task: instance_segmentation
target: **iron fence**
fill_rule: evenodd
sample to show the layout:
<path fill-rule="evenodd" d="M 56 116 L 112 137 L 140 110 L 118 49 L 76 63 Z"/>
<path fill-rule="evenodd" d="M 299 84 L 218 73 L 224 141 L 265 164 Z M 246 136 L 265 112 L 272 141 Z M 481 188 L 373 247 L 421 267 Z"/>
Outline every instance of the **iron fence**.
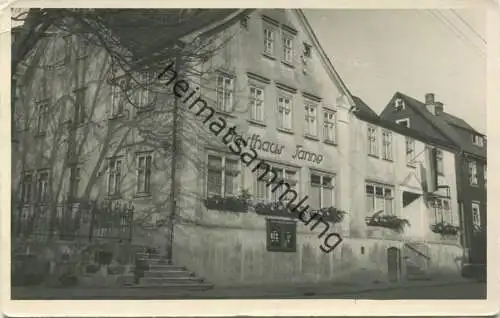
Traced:
<path fill-rule="evenodd" d="M 91 241 L 95 238 L 124 240 L 131 241 L 132 237 L 134 210 L 133 206 L 116 201 L 107 201 L 99 203 L 67 202 L 54 204 L 21 204 L 13 205 L 11 221 L 11 232 L 14 237 L 38 237 L 57 238 L 63 240 L 87 239 Z"/>

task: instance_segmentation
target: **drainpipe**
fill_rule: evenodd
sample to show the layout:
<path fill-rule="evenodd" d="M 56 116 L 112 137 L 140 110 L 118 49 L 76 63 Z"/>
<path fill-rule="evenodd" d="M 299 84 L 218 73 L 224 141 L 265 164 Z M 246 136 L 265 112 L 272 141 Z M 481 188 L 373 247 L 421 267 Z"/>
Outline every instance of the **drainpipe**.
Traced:
<path fill-rule="evenodd" d="M 173 120 L 173 130 L 172 151 L 171 174 L 171 189 L 170 193 L 171 209 L 169 217 L 168 226 L 168 232 L 166 252 L 167 260 L 168 265 L 173 263 L 173 251 L 174 235 L 175 221 L 177 205 L 177 182 L 176 177 L 178 149 L 178 137 L 179 119 L 178 112 L 179 100 L 175 93 L 174 95 Z M 179 74 L 180 68 L 180 58 L 178 52 L 175 59 L 175 68 L 176 74 Z"/>

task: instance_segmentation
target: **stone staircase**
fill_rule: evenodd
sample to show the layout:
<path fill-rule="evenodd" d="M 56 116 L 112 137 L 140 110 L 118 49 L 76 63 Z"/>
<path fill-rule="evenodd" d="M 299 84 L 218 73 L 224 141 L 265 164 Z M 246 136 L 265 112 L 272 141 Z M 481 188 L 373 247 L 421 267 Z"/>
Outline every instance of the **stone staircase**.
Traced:
<path fill-rule="evenodd" d="M 213 288 L 212 284 L 208 283 L 202 278 L 198 277 L 194 272 L 189 271 L 186 267 L 170 264 L 160 255 L 155 251 L 143 251 L 136 252 L 136 263 L 132 274 L 127 275 L 123 277 L 123 284 L 130 288 L 170 288 L 190 290 L 207 290 Z"/>
<path fill-rule="evenodd" d="M 405 262 L 406 280 L 430 280 L 431 278 L 428 272 L 428 269 L 430 258 L 427 254 L 427 249 L 426 251 L 425 245 L 417 243 L 410 243 L 408 241 L 405 245 L 405 256 L 404 258 Z"/>

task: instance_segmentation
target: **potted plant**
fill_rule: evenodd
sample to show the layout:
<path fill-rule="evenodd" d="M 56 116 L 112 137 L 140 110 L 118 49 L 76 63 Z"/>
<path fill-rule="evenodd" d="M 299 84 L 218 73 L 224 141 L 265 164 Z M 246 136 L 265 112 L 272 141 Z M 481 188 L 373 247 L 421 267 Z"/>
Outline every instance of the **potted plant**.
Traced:
<path fill-rule="evenodd" d="M 338 209 L 332 206 L 333 207 L 324 208 L 320 208 L 319 212 L 322 216 L 324 220 L 329 221 L 333 223 L 341 223 L 344 217 L 347 212 Z"/>
<path fill-rule="evenodd" d="M 291 217 L 295 217 L 295 214 L 283 203 L 279 201 L 277 202 L 257 203 L 254 207 L 256 213 L 258 214 L 265 215 L 280 216 Z"/>
<path fill-rule="evenodd" d="M 432 232 L 443 235 L 443 236 L 450 235 L 450 236 L 457 235 L 460 228 L 449 223 L 443 221 L 432 225 L 431 228 Z"/>
<path fill-rule="evenodd" d="M 233 196 L 224 197 L 217 195 L 210 196 L 206 199 L 205 199 L 204 203 L 207 209 L 220 210 L 226 211 L 239 212 L 243 213 L 248 211 L 248 200 L 250 196 L 247 190 L 243 190 L 238 196 L 232 197 Z"/>
<path fill-rule="evenodd" d="M 377 213 L 371 217 L 366 217 L 365 221 L 368 226 L 373 226 L 389 228 L 398 232 L 402 232 L 405 226 L 410 226 L 409 220 L 400 218 L 394 215 L 380 215 L 380 213 Z"/>

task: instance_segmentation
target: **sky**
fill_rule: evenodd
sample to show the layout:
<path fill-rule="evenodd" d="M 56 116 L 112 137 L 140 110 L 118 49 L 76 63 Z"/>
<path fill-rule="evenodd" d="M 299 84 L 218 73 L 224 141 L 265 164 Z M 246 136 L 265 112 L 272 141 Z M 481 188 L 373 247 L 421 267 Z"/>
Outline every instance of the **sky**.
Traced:
<path fill-rule="evenodd" d="M 426 93 L 434 93 L 437 101 L 441 101 L 444 105 L 445 111 L 465 120 L 480 132 L 486 133 L 486 53 L 486 46 L 481 38 L 486 39 L 486 12 L 478 8 L 472 9 L 438 10 L 388 10 L 336 9 L 304 10 L 323 48 L 352 94 L 361 97 L 375 112 L 380 113 L 393 95 L 397 91 L 423 101 Z"/>

